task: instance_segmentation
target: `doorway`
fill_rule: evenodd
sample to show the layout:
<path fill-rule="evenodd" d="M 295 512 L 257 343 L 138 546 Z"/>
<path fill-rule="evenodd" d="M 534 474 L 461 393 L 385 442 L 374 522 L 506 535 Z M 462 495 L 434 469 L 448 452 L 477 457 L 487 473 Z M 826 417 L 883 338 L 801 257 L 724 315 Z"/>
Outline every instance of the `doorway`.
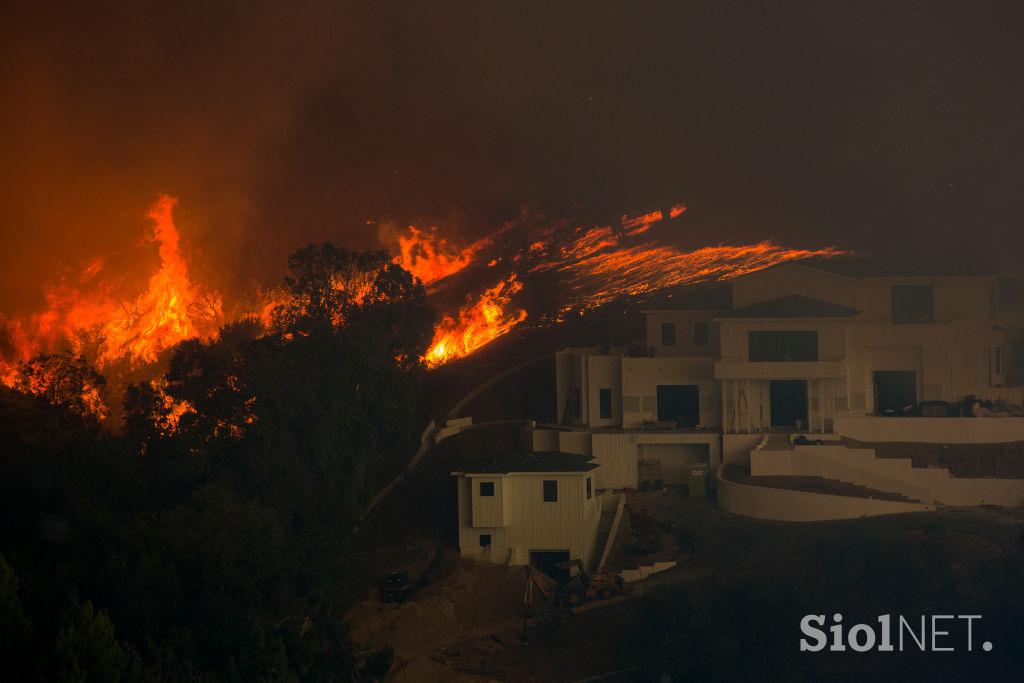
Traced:
<path fill-rule="evenodd" d="M 657 407 L 657 421 L 675 421 L 679 427 L 693 428 L 700 423 L 699 387 L 695 385 L 658 385 L 656 389 Z"/>
<path fill-rule="evenodd" d="M 529 551 L 530 565 L 552 578 L 558 581 L 563 582 L 569 578 L 569 571 L 567 567 L 561 568 L 557 566 L 561 563 L 568 562 L 570 558 L 570 552 L 567 550 L 560 550 L 556 551 Z"/>
<path fill-rule="evenodd" d="M 917 398 L 917 386 L 916 371 L 874 371 L 873 376 L 874 380 L 875 416 L 907 416 L 916 414 Z"/>
<path fill-rule="evenodd" d="M 808 424 L 807 414 L 808 406 L 807 384 L 806 380 L 771 380 L 770 385 L 771 427 L 791 427 L 795 429 L 798 419 L 805 429 Z"/>

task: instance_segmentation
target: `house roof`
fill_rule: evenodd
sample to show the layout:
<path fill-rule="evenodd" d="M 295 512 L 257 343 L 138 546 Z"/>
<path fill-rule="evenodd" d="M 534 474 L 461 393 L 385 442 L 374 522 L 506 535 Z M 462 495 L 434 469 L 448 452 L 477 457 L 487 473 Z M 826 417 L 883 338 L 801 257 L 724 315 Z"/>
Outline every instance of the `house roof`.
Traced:
<path fill-rule="evenodd" d="M 860 312 L 856 309 L 829 302 L 800 295 L 787 295 L 785 296 L 729 311 L 724 317 L 753 318 L 813 318 L 836 317 L 852 317 Z"/>
<path fill-rule="evenodd" d="M 939 262 L 922 259 L 909 258 L 905 256 L 884 258 L 850 254 L 830 258 L 816 257 L 786 262 L 768 267 L 775 268 L 800 267 L 858 280 L 881 277 L 982 277 L 994 275 L 994 270 L 988 265 L 955 260 Z"/>
<path fill-rule="evenodd" d="M 474 474 L 504 474 L 516 472 L 585 472 L 598 468 L 597 464 L 593 462 L 590 456 L 559 452 L 543 452 L 533 453 L 521 450 L 517 450 L 464 467 L 457 473 Z"/>

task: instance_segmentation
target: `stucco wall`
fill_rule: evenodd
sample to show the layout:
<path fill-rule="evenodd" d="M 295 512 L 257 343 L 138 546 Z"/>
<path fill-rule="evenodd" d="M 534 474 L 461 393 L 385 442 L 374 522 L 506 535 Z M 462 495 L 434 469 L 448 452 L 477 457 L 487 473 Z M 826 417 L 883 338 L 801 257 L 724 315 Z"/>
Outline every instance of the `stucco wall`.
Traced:
<path fill-rule="evenodd" d="M 720 467 L 716 472 L 718 506 L 727 512 L 756 518 L 783 521 L 806 522 L 856 518 L 910 512 L 926 511 L 927 507 L 921 504 L 908 503 L 804 492 L 741 484 L 724 479 Z"/>
<path fill-rule="evenodd" d="M 853 308 L 860 308 L 860 282 L 846 277 L 807 268 L 795 264 L 766 269 L 735 279 L 732 288 L 733 307 L 739 308 L 793 294 L 814 298 Z"/>
<path fill-rule="evenodd" d="M 586 366 L 588 375 L 587 388 L 588 419 L 585 423 L 591 426 L 613 426 L 620 425 L 622 421 L 622 358 L 618 356 L 604 356 L 592 355 L 585 358 Z M 611 389 L 611 416 L 607 418 L 600 418 L 600 389 Z"/>
<path fill-rule="evenodd" d="M 722 434 L 722 460 L 725 465 L 746 465 L 750 463 L 750 453 L 764 437 L 764 434 L 739 434 Z"/>
<path fill-rule="evenodd" d="M 654 350 L 654 356 L 717 357 L 719 350 L 719 335 L 718 326 L 713 321 L 718 313 L 713 311 L 646 311 L 645 315 L 647 348 Z M 707 346 L 698 346 L 695 342 L 695 326 L 699 321 L 708 324 L 709 337 Z M 675 327 L 676 344 L 668 346 L 662 344 L 662 323 L 673 323 Z"/>
<path fill-rule="evenodd" d="M 674 357 L 670 358 L 622 358 L 623 428 L 638 428 L 643 426 L 644 420 L 657 420 L 657 385 L 698 385 L 700 406 L 700 424 L 704 427 L 721 427 L 719 385 L 714 376 L 714 361 L 710 358 L 695 358 Z"/>

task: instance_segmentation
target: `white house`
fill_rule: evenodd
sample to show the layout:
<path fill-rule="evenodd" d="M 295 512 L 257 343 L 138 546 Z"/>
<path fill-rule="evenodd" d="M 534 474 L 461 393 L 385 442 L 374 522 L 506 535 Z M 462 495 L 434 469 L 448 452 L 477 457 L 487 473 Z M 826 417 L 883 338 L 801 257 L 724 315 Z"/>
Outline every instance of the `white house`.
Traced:
<path fill-rule="evenodd" d="M 531 564 L 551 572 L 558 562 L 579 558 L 588 564 L 592 563 L 601 512 L 601 505 L 593 477 L 598 465 L 588 456 L 556 452 L 532 453 L 518 450 L 453 473 L 458 484 L 459 544 L 462 556 L 511 565 Z"/>
<path fill-rule="evenodd" d="M 796 263 L 756 272 L 733 281 L 733 309 L 717 318 L 722 349 L 715 367 L 715 378 L 720 382 L 724 433 L 752 433 L 778 427 L 820 433 L 835 432 L 865 441 L 1006 441 L 1024 439 L 1019 420 L 974 423 L 954 418 L 916 419 L 922 401 L 958 404 L 968 395 L 1020 405 L 1024 396 L 1024 313 L 1019 299 L 1020 281 L 996 277 L 870 277 L 858 279 Z M 987 438 L 976 433 L 979 426 L 990 433 Z"/>
<path fill-rule="evenodd" d="M 557 422 L 523 429 L 523 447 L 533 452 L 455 475 L 459 477 L 460 543 L 463 554 L 506 562 L 546 562 L 553 555 L 591 559 L 601 510 L 593 491 L 636 488 L 652 478 L 667 484 L 686 484 L 693 465 L 706 465 L 716 476 L 719 506 L 737 512 L 776 519 L 812 520 L 930 509 L 937 505 L 1024 505 L 1024 479 L 968 479 L 940 467 L 913 467 L 910 458 L 878 458 L 871 447 L 845 445 L 844 437 L 868 444 L 911 442 L 974 444 L 1024 442 L 1024 416 L 1017 416 L 1024 401 L 1024 277 L 855 277 L 796 262 L 773 267 L 731 280 L 731 305 L 695 310 L 645 310 L 645 343 L 642 349 L 566 348 L 556 354 Z M 759 477 L 822 477 L 869 490 L 862 498 L 750 486 Z M 1008 406 L 1005 417 L 961 417 L 965 395 L 997 403 L 995 413 Z M 807 434 L 825 445 L 792 445 L 794 434 Z M 547 502 L 543 489 L 558 486 L 560 499 Z M 744 481 L 726 479 L 729 468 L 742 468 Z"/>

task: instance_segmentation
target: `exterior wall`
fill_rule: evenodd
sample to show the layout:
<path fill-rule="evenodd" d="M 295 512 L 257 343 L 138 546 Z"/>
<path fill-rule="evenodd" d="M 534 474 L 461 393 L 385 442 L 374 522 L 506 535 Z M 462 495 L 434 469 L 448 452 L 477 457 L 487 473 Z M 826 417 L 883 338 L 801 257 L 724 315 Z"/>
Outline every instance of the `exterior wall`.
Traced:
<path fill-rule="evenodd" d="M 750 453 L 762 439 L 765 435 L 756 433 L 746 433 L 732 434 L 728 433 L 722 435 L 722 460 L 725 465 L 748 465 L 750 461 Z"/>
<path fill-rule="evenodd" d="M 918 400 L 942 400 L 954 402 L 969 394 L 987 398 L 1003 398 L 1019 400 L 1021 389 L 994 387 L 990 370 L 992 348 L 1005 345 L 1006 332 L 991 330 L 991 323 L 967 318 L 945 324 L 922 325 L 863 324 L 851 325 L 848 329 L 846 369 L 848 384 L 848 409 L 851 414 L 869 414 L 874 412 L 873 372 L 877 370 L 915 370 L 918 380 Z"/>
<path fill-rule="evenodd" d="M 643 426 L 645 420 L 657 420 L 657 385 L 698 385 L 700 394 L 700 425 L 705 428 L 716 428 L 721 426 L 718 384 L 714 377 L 714 363 L 712 358 L 695 358 L 674 357 L 670 358 L 622 358 L 622 397 L 623 414 L 622 427 L 627 428 L 638 428 Z"/>
<path fill-rule="evenodd" d="M 588 374 L 587 389 L 588 419 L 583 422 L 590 426 L 616 426 L 622 424 L 622 358 L 618 356 L 600 356 L 594 355 L 584 358 Z M 611 418 L 600 418 L 600 392 L 602 388 L 611 390 L 612 407 Z"/>
<path fill-rule="evenodd" d="M 584 354 L 588 352 L 595 352 L 597 348 L 591 349 L 573 348 L 561 350 L 556 353 L 556 401 L 557 419 L 560 424 L 577 423 L 582 423 L 584 409 L 583 404 L 585 378 L 582 370 L 582 359 Z M 571 419 L 566 415 L 568 398 L 572 395 L 574 389 L 579 390 L 581 402 L 579 419 Z"/>
<path fill-rule="evenodd" d="M 892 285 L 929 285 L 933 286 L 935 324 L 947 324 L 964 320 L 972 320 L 978 324 L 987 325 L 995 312 L 992 302 L 992 289 L 996 282 L 994 277 L 872 277 L 860 282 L 860 304 L 854 307 L 862 311 L 862 318 L 867 322 L 892 324 Z"/>
<path fill-rule="evenodd" d="M 657 357 L 672 356 L 695 357 L 717 357 L 719 349 L 719 330 L 714 320 L 720 312 L 710 311 L 649 311 L 645 312 L 647 349 Z M 676 330 L 676 345 L 667 346 L 662 344 L 662 325 L 666 322 L 674 323 Z M 708 323 L 709 335 L 708 346 L 697 346 L 695 339 L 695 325 L 699 322 Z"/>
<path fill-rule="evenodd" d="M 783 521 L 806 522 L 857 518 L 890 514 L 928 511 L 927 505 L 920 504 L 795 491 L 742 484 L 723 479 L 720 467 L 716 473 L 718 506 L 727 512 L 756 518 Z"/>
<path fill-rule="evenodd" d="M 594 485 L 592 498 L 586 499 L 586 480 L 591 473 L 538 473 L 498 475 L 504 482 L 504 526 L 487 527 L 475 525 L 470 518 L 472 493 L 479 480 L 489 480 L 493 475 L 459 475 L 459 543 L 462 556 L 506 564 L 520 565 L 529 563 L 529 552 L 536 550 L 569 550 L 571 558 L 578 558 L 589 564 L 594 557 L 596 533 L 601 511 L 601 504 Z M 543 480 L 558 481 L 558 502 L 543 502 Z M 480 534 L 491 534 L 491 547 L 480 548 Z"/>
<path fill-rule="evenodd" d="M 791 294 L 795 294 L 830 302 L 848 307 L 860 309 L 860 281 L 842 276 L 800 266 L 795 264 L 762 270 L 736 279 L 732 282 L 732 299 L 734 308 L 741 308 Z"/>
<path fill-rule="evenodd" d="M 836 422 L 836 431 L 844 436 L 868 443 L 887 442 L 952 443 L 1004 443 L 1024 441 L 1024 417 L 1004 417 L 968 418 L 964 417 L 936 418 L 866 417 L 837 417 Z"/>
<path fill-rule="evenodd" d="M 677 446 L 688 447 L 697 446 L 706 447 L 707 459 L 712 470 L 722 461 L 721 437 L 718 433 L 686 432 L 647 433 L 639 432 L 610 432 L 606 433 L 593 433 L 592 438 L 592 454 L 599 467 L 595 472 L 595 485 L 602 489 L 638 488 L 638 461 L 641 457 L 640 452 L 643 447 L 668 447 Z"/>
<path fill-rule="evenodd" d="M 556 354 L 556 397 L 557 419 L 560 424 L 608 426 L 621 424 L 621 368 L 622 352 L 602 354 L 597 347 L 582 347 L 559 350 Z M 612 418 L 600 419 L 599 391 L 602 387 L 612 389 Z M 575 391 L 579 391 L 580 407 L 579 416 L 571 419 L 566 416 L 568 401 Z"/>
<path fill-rule="evenodd" d="M 558 441 L 558 446 L 555 450 L 566 453 L 571 453 L 581 455 L 591 455 L 591 434 L 587 431 L 557 431 Z"/>
<path fill-rule="evenodd" d="M 721 319 L 721 358 L 714 369 L 718 380 L 782 379 L 789 378 L 832 380 L 827 389 L 835 392 L 834 400 L 826 394 L 827 407 L 842 415 L 874 414 L 874 372 L 882 370 L 909 370 L 917 374 L 917 401 L 938 400 L 956 402 L 968 395 L 1019 403 L 1024 402 L 1024 387 L 1006 386 L 1006 375 L 994 371 L 996 348 L 1002 349 L 1005 370 L 1009 344 L 1017 330 L 997 327 L 993 297 L 994 277 L 875 278 L 853 280 L 794 265 L 770 269 L 736 279 L 733 284 L 733 303 L 738 307 L 795 293 L 856 308 L 862 312 L 855 317 L 838 319 Z M 749 363 L 749 332 L 757 330 L 816 330 L 819 338 L 819 361 L 815 363 Z M 934 324 L 892 324 L 892 286 L 924 284 L 934 287 Z M 748 417 L 758 413 L 752 405 Z M 726 427 L 733 420 L 730 414 L 725 421 Z"/>
<path fill-rule="evenodd" d="M 638 475 L 636 450 L 633 438 L 636 434 L 619 432 L 592 434 L 592 455 L 600 466 L 595 472 L 595 483 L 598 488 L 606 489 L 636 488 Z"/>
<path fill-rule="evenodd" d="M 496 476 L 476 477 L 471 478 L 472 485 L 471 492 L 471 526 L 476 527 L 496 527 L 504 525 L 504 512 L 503 503 L 506 477 Z M 480 485 L 485 482 L 492 483 L 494 487 L 494 496 L 480 496 Z"/>
<path fill-rule="evenodd" d="M 847 318 L 835 319 L 791 318 L 793 319 L 729 319 L 721 320 L 721 361 L 731 361 L 750 362 L 749 353 L 749 332 L 754 331 L 816 331 L 818 335 L 818 362 L 839 361 L 844 358 L 846 345 L 845 330 Z M 757 366 L 787 365 L 787 363 L 757 362 Z"/>

